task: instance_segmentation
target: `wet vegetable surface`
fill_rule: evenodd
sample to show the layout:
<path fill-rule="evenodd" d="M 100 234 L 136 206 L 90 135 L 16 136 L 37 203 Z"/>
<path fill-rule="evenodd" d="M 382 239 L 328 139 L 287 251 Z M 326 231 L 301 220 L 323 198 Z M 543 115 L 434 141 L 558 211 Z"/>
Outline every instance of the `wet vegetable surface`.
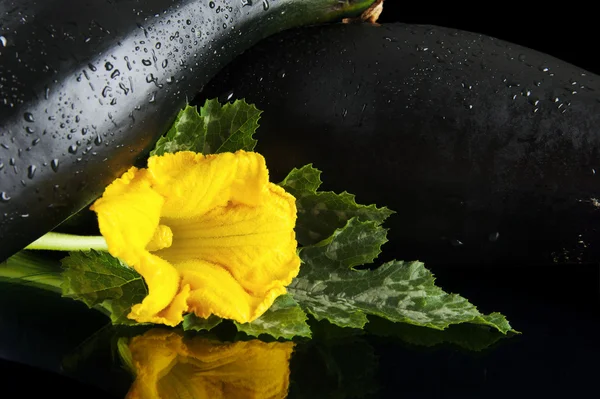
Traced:
<path fill-rule="evenodd" d="M 236 55 L 265 36 L 289 27 L 341 18 L 345 15 L 355 15 L 371 4 L 370 0 L 353 0 L 342 4 L 333 0 L 282 0 L 270 2 L 175 0 L 79 1 L 58 0 L 46 1 L 7 1 L 0 2 L 0 239 L 0 261 L 22 248 L 88 204 L 99 195 L 108 184 L 139 160 L 170 124 L 178 111 L 216 72 Z"/>
<path fill-rule="evenodd" d="M 594 262 L 600 260 L 599 239 L 598 184 L 600 137 L 600 79 L 597 75 L 543 53 L 483 35 L 452 29 L 421 25 L 385 24 L 381 26 L 341 25 L 286 32 L 262 42 L 227 67 L 203 91 L 197 101 L 216 96 L 246 99 L 265 111 L 258 134 L 260 152 L 264 153 L 276 180 L 290 168 L 312 162 L 325 173 L 332 189 L 356 193 L 360 201 L 385 205 L 398 212 L 390 221 L 393 257 L 449 264 L 456 263 L 500 264 L 517 261 L 532 264 Z"/>

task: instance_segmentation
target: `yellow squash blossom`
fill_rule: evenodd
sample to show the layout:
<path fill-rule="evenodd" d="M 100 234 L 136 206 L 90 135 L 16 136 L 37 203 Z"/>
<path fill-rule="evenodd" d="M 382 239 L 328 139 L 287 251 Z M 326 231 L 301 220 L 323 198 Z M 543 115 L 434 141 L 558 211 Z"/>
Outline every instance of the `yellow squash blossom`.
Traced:
<path fill-rule="evenodd" d="M 276 298 L 286 292 L 286 287 L 298 273 L 300 264 L 294 230 L 296 219 L 295 198 L 270 181 L 264 158 L 258 153 L 239 151 L 206 156 L 191 152 L 182 152 L 149 158 L 147 169 L 132 168 L 109 186 L 91 208 L 98 216 L 100 231 L 107 241 L 109 252 L 137 270 L 145 280 L 150 292 L 141 304 L 134 305 L 128 317 L 142 323 L 158 323 L 174 326 L 180 323 L 184 313 L 193 312 L 202 319 L 214 315 L 244 323 L 255 320 L 268 309 Z"/>
<path fill-rule="evenodd" d="M 200 399 L 282 399 L 287 396 L 290 375 L 289 362 L 294 346 L 292 342 L 277 342 L 267 343 L 257 340 L 243 342 L 225 343 L 200 337 L 184 338 L 180 332 L 161 329 L 153 329 L 141 336 L 133 338 L 127 347 L 129 354 L 126 360 L 136 377 L 127 395 L 127 399 L 175 399 L 179 398 Z"/>

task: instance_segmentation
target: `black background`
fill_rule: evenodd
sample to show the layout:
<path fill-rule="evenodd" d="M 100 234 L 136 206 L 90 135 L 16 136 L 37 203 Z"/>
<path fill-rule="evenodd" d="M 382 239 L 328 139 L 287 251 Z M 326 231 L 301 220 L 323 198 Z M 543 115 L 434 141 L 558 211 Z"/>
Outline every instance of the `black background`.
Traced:
<path fill-rule="evenodd" d="M 378 379 L 381 387 L 380 397 L 510 397 L 515 398 L 596 396 L 598 390 L 595 378 L 600 375 L 598 333 L 600 329 L 600 273 L 597 265 L 568 265 L 527 268 L 512 264 L 490 270 L 470 267 L 435 268 L 438 283 L 448 291 L 460 293 L 478 305 L 483 312 L 501 311 L 522 334 L 479 354 L 467 353 L 451 348 L 423 351 L 397 344 L 391 341 L 372 339 L 380 360 Z M 388 0 L 379 23 L 400 22 L 444 26 L 486 34 L 547 53 L 600 75 L 600 64 L 596 42 L 596 23 L 567 15 L 545 16 L 512 12 L 495 5 L 496 11 L 470 10 L 461 12 L 454 16 L 437 16 L 425 14 L 406 14 L 402 3 L 398 0 Z M 109 397 L 106 393 L 63 376 L 12 362 L 0 361 L 0 373 L 6 391 L 17 388 L 19 397 L 42 391 L 66 397 Z M 76 308 L 70 316 L 83 316 L 85 309 Z"/>
<path fill-rule="evenodd" d="M 379 23 L 400 22 L 404 23 L 434 25 L 464 30 L 491 36 L 540 51 L 576 65 L 600 75 L 600 60 L 595 42 L 599 36 L 597 26 L 593 21 L 578 17 L 574 18 L 559 15 L 539 17 L 534 14 L 524 14 L 518 17 L 505 15 L 508 11 L 502 12 L 498 9 L 500 15 L 479 10 L 469 10 L 456 15 L 445 15 L 407 14 L 403 2 L 396 0 L 387 0 L 384 4 L 384 11 L 380 17 Z"/>

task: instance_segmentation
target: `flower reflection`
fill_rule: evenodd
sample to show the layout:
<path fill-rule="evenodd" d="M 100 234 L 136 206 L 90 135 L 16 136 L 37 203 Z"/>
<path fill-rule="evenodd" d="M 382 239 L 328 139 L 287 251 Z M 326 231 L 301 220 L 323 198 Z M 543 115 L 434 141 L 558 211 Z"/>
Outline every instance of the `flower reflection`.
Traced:
<path fill-rule="evenodd" d="M 126 347 L 125 355 L 121 350 L 124 360 L 134 373 L 136 377 L 126 398 L 154 399 L 203 398 L 217 399 L 221 398 L 234 399 L 273 399 L 286 397 L 289 385 L 289 362 L 294 346 L 292 342 L 277 342 L 267 343 L 257 340 L 226 343 L 197 336 L 189 338 L 178 331 L 159 329 L 153 329 L 143 335 L 133 338 Z"/>

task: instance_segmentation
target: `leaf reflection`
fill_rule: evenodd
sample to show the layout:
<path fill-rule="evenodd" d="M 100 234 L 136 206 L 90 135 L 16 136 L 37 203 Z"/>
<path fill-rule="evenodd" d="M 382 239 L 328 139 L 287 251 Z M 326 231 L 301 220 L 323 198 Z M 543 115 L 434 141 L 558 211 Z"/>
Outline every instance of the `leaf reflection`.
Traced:
<path fill-rule="evenodd" d="M 135 374 L 135 379 L 127 395 L 128 399 L 168 399 L 187 398 L 267 399 L 285 398 L 288 392 L 290 372 L 289 363 L 294 346 L 293 342 L 275 342 L 267 343 L 257 340 L 230 342 L 223 342 L 198 336 L 186 336 L 181 331 L 156 328 L 129 340 L 120 340 L 119 352 L 125 364 Z"/>

